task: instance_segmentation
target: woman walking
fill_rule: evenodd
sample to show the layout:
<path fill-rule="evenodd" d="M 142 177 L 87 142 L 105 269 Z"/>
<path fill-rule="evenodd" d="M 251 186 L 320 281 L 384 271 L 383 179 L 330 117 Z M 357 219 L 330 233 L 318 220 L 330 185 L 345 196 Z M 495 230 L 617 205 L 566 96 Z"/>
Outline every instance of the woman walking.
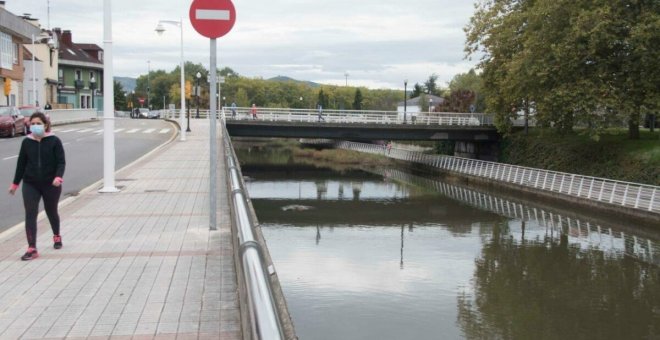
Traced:
<path fill-rule="evenodd" d="M 65 154 L 61 140 L 50 132 L 50 122 L 42 112 L 36 112 L 30 116 L 31 133 L 22 142 L 18 158 L 14 180 L 9 189 L 9 193 L 14 195 L 22 179 L 23 182 L 22 192 L 25 210 L 25 226 L 28 245 L 28 251 L 20 258 L 25 261 L 39 257 L 36 244 L 37 230 L 37 219 L 39 203 L 43 197 L 45 210 L 53 232 L 54 249 L 62 248 L 62 239 L 60 235 L 60 221 L 58 211 L 58 204 L 62 189 L 61 185 L 65 167 Z"/>

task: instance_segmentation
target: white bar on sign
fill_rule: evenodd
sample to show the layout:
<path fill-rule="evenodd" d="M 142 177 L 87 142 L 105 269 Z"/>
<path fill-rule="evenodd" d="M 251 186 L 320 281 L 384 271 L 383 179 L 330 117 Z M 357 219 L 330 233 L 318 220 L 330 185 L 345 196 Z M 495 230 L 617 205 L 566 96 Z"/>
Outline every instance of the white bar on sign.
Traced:
<path fill-rule="evenodd" d="M 197 9 L 196 12 L 196 18 L 199 20 L 230 20 L 230 11 L 228 10 L 217 10 L 201 9 Z"/>

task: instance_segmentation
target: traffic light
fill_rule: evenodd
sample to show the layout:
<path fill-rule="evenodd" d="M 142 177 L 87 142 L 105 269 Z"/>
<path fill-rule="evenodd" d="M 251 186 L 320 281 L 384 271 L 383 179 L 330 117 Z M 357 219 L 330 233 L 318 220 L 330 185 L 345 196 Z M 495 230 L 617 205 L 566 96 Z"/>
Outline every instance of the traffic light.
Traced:
<path fill-rule="evenodd" d="M 190 81 L 186 81 L 185 84 L 185 97 L 186 99 L 190 99 L 191 97 L 192 89 L 192 85 Z"/>
<path fill-rule="evenodd" d="M 11 92 L 11 79 L 7 78 L 5 78 L 4 83 L 4 95 L 8 97 Z"/>

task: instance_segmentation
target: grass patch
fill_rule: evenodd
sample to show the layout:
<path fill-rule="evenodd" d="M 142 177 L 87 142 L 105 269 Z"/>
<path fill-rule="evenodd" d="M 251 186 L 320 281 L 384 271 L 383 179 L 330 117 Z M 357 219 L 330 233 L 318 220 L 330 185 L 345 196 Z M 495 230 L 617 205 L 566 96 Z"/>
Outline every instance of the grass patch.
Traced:
<path fill-rule="evenodd" d="M 656 185 L 660 185 L 660 134 L 641 131 L 640 140 L 628 140 L 626 130 L 608 130 L 598 141 L 594 140 L 583 134 L 578 133 L 560 136 L 540 129 L 534 129 L 527 136 L 522 133 L 517 133 L 503 140 L 500 161 L 507 163 L 564 172 Z"/>

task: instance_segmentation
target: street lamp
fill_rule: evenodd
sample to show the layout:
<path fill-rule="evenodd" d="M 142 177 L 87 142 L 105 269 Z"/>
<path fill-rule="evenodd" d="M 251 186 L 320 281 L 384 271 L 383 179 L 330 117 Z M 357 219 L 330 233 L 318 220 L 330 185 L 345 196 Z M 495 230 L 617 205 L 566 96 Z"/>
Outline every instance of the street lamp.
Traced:
<path fill-rule="evenodd" d="M 431 111 L 433 100 L 432 98 L 429 98 L 429 104 L 428 111 L 430 115 Z"/>
<path fill-rule="evenodd" d="M 407 85 L 408 79 L 404 80 L 404 119 L 403 124 L 406 124 L 407 122 Z"/>
<path fill-rule="evenodd" d="M 94 108 L 94 94 L 96 87 L 96 80 L 94 76 L 92 74 L 92 78 L 91 76 L 90 80 L 91 100 L 91 108 Z"/>
<path fill-rule="evenodd" d="M 35 44 L 35 35 L 33 33 L 31 36 L 32 49 L 31 53 L 32 57 L 32 65 L 31 63 L 32 69 L 32 92 L 33 98 L 32 103 L 34 106 L 38 106 L 39 102 L 37 98 L 36 87 L 36 82 L 37 82 L 36 78 L 35 69 L 36 69 L 35 62 L 35 55 L 37 51 L 37 48 Z M 53 43 L 52 38 L 44 32 L 41 32 L 36 38 L 39 39 L 43 39 L 48 38 L 48 44 L 50 47 Z"/>
<path fill-rule="evenodd" d="M 196 102 L 197 106 L 196 113 L 196 118 L 198 119 L 200 118 L 199 111 L 199 98 L 201 93 L 200 89 L 200 85 L 199 85 L 201 77 L 202 76 L 200 72 L 197 72 L 196 75 L 196 88 L 195 92 L 196 96 Z"/>
<path fill-rule="evenodd" d="M 167 20 L 160 20 L 155 30 L 160 36 L 165 30 L 162 24 L 168 24 L 180 27 L 180 38 L 181 42 L 180 59 L 180 83 L 181 90 L 180 95 L 181 99 L 180 118 L 180 124 L 182 127 L 184 122 L 185 108 L 185 97 L 184 62 L 183 52 L 184 48 L 183 41 L 183 29 L 182 20 L 177 21 Z M 180 141 L 186 141 L 186 136 L 185 131 L 182 129 Z"/>

